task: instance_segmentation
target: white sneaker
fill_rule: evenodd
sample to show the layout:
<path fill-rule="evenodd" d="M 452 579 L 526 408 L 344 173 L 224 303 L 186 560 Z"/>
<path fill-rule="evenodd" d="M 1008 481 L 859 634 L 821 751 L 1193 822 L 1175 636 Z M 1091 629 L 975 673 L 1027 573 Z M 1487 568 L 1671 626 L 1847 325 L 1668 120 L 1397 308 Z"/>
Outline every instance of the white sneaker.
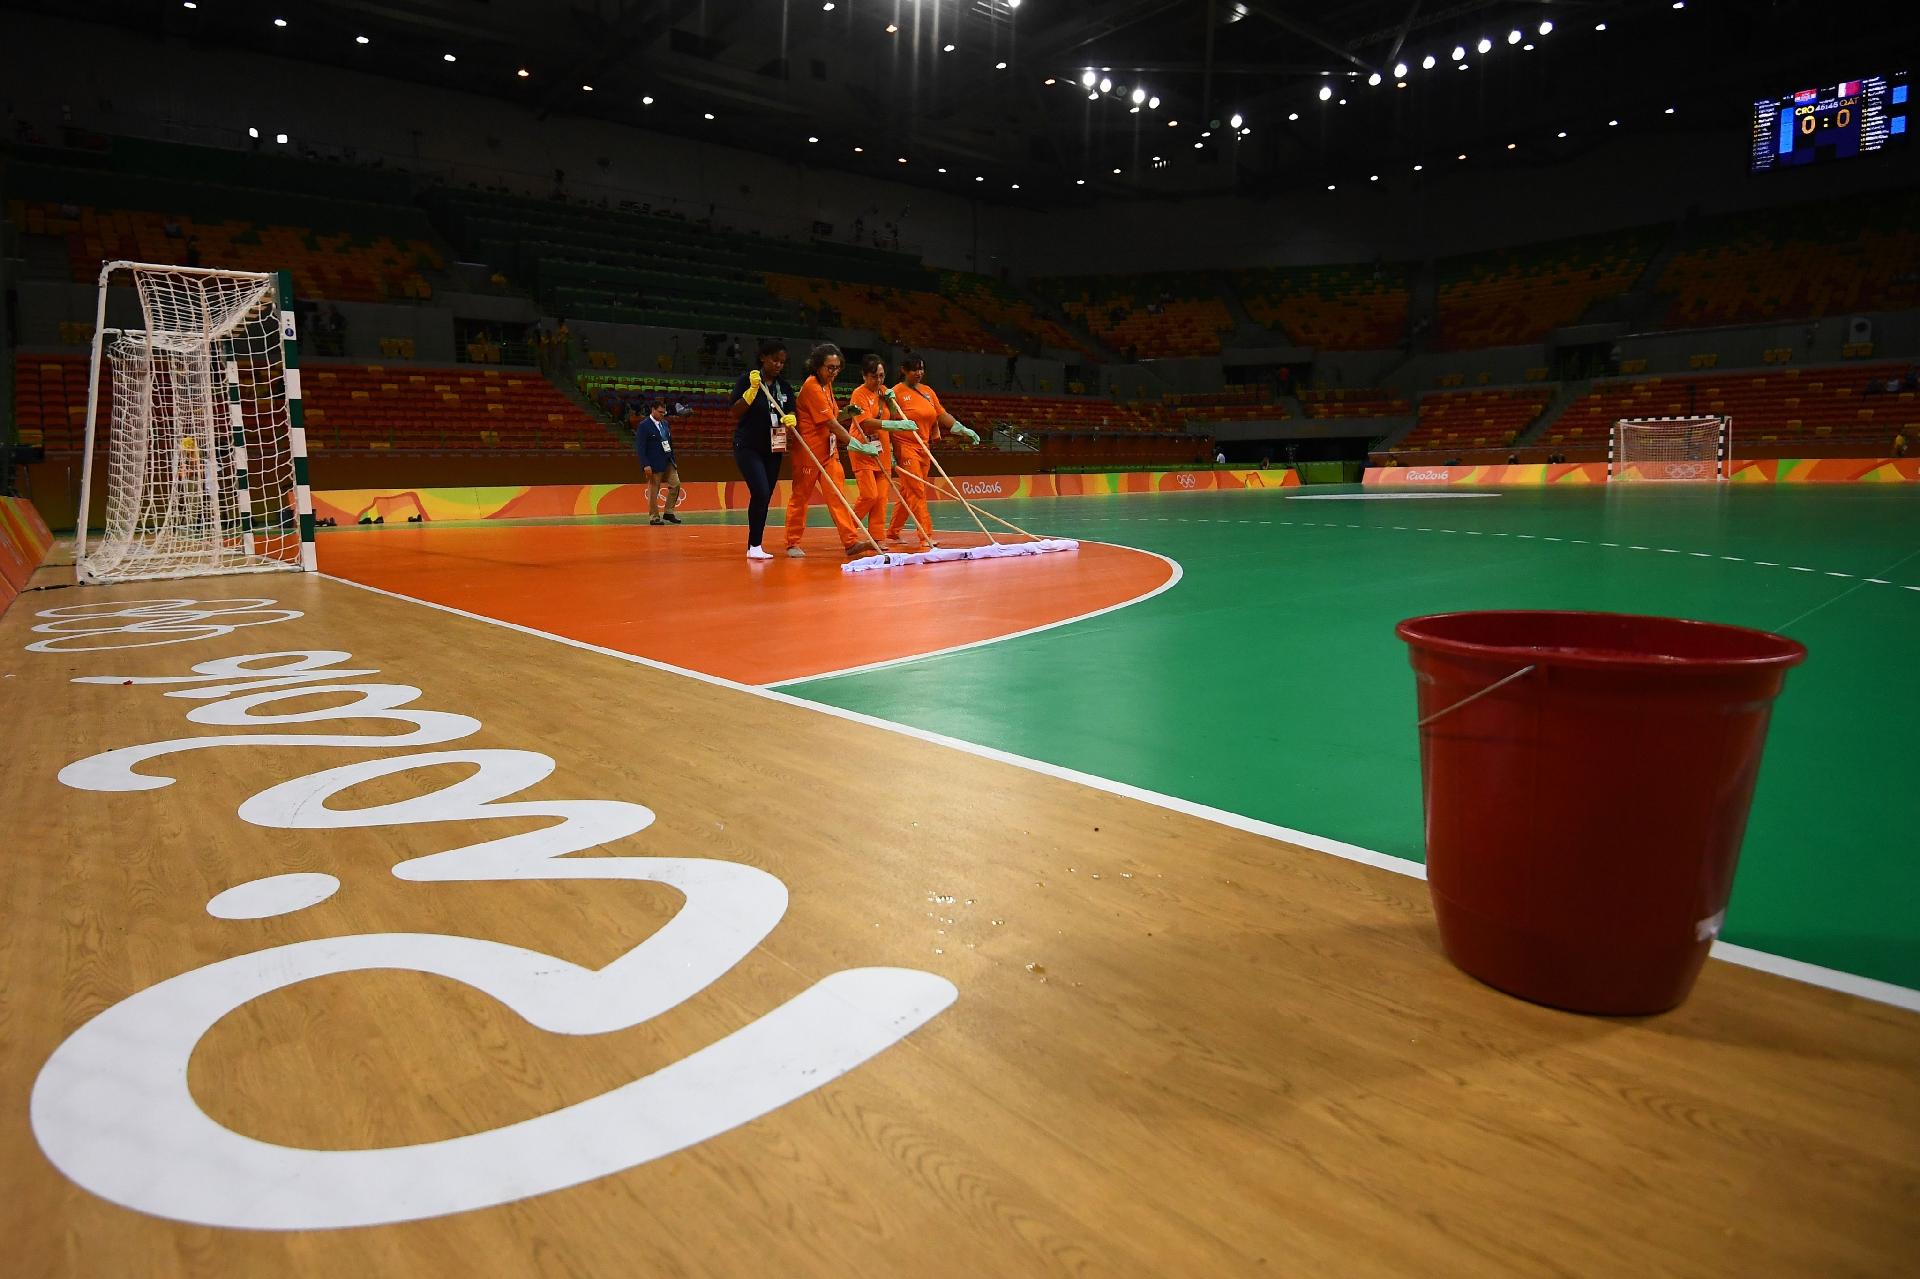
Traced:
<path fill-rule="evenodd" d="M 797 546 L 793 546 L 786 549 L 785 555 L 789 558 L 801 558 L 805 557 L 806 553 L 803 549 Z"/>
<path fill-rule="evenodd" d="M 774 557 L 759 546 L 750 546 L 747 551 L 747 557 L 751 560 L 770 560 Z"/>

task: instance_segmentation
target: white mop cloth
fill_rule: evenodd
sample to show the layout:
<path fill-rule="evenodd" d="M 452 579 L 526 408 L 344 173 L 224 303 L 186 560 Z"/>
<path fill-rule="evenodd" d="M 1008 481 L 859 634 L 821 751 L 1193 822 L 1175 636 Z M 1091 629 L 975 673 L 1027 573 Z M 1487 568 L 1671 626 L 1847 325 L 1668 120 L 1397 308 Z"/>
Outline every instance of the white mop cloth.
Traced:
<path fill-rule="evenodd" d="M 848 561 L 842 565 L 842 572 L 853 573 L 911 565 L 1032 555 L 1053 552 L 1078 551 L 1078 540 L 1049 538 L 1026 542 L 989 544 L 963 548 L 943 548 L 911 553 L 887 553 Z"/>

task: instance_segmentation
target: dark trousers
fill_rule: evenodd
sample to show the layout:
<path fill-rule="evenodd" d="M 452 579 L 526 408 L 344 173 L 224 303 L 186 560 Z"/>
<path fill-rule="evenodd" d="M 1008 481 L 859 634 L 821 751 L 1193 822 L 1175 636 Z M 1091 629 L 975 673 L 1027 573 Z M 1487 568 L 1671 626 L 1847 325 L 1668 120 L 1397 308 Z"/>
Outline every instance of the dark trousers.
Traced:
<path fill-rule="evenodd" d="M 769 449 L 748 447 L 735 443 L 733 455 L 737 467 L 749 491 L 749 546 L 761 546 L 773 491 L 779 476 L 780 456 Z"/>

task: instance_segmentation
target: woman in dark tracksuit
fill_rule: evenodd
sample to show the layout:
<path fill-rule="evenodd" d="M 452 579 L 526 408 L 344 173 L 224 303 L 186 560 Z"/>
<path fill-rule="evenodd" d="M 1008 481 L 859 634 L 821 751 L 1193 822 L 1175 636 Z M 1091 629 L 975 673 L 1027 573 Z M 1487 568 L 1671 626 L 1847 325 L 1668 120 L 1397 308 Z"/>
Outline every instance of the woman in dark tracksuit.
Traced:
<path fill-rule="evenodd" d="M 736 383 L 732 408 L 738 415 L 733 441 L 733 457 L 750 494 L 748 559 L 773 559 L 761 546 L 773 489 L 779 476 L 780 452 L 785 450 L 785 432 L 795 426 L 793 411 L 795 392 L 781 375 L 787 360 L 787 348 L 779 339 L 764 339 L 759 346 L 759 368 L 741 376 Z M 775 448 L 776 437 L 781 450 Z"/>

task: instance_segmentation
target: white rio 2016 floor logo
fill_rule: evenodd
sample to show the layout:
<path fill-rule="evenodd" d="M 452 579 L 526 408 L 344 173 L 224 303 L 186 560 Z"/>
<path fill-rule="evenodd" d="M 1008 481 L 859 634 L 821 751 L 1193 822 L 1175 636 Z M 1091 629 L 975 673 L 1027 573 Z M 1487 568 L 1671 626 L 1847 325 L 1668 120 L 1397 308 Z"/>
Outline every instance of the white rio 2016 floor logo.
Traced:
<path fill-rule="evenodd" d="M 789 897 L 780 879 L 749 866 L 714 859 L 570 856 L 646 829 L 655 815 L 640 804 L 614 800 L 508 800 L 555 771 L 548 755 L 512 749 L 428 749 L 329 768 L 270 786 L 241 803 L 239 818 L 266 829 L 326 829 L 546 816 L 553 825 L 402 861 L 392 872 L 405 881 L 643 880 L 673 886 L 686 902 L 664 927 L 602 969 L 586 969 L 544 953 L 488 940 L 428 933 L 357 934 L 275 947 L 204 965 L 126 997 L 76 1030 L 47 1060 L 31 1093 L 33 1131 L 49 1159 L 80 1186 L 128 1208 L 183 1221 L 242 1229 L 320 1229 L 395 1223 L 507 1203 L 621 1171 L 706 1140 L 810 1092 L 883 1051 L 951 1005 L 958 992 L 944 977 L 902 968 L 861 968 L 834 973 L 765 1015 L 679 1061 L 600 1095 L 502 1128 L 431 1143 L 370 1149 L 314 1150 L 263 1142 L 220 1125 L 197 1106 L 188 1088 L 188 1061 L 203 1035 L 225 1015 L 268 993 L 323 976 L 379 968 L 448 977 L 492 996 L 541 1030 L 577 1036 L 633 1027 L 694 996 L 745 957 L 780 921 Z M 248 730 L 347 719 L 396 721 L 408 730 L 391 736 L 242 730 L 120 747 L 71 763 L 59 773 L 66 786 L 97 792 L 156 790 L 175 779 L 141 767 L 188 751 L 265 746 L 436 747 L 469 736 L 482 726 L 470 716 L 407 707 L 421 694 L 414 686 L 364 681 L 343 650 L 257 652 L 199 662 L 185 675 L 135 678 L 134 685 L 176 685 L 163 696 L 195 702 L 186 719 L 219 729 Z M 303 616 L 266 600 L 172 600 L 47 609 L 33 651 L 70 653 L 188 642 Z M 334 876 L 311 872 L 249 881 L 218 894 L 207 907 L 218 918 L 256 918 L 310 907 L 341 888 Z M 361 782 L 452 762 L 478 771 L 431 794 L 367 808 L 329 805 Z M 321 693 L 353 698 L 334 707 L 274 713 L 274 702 Z M 127 677 L 97 674 L 75 682 L 120 685 Z"/>

